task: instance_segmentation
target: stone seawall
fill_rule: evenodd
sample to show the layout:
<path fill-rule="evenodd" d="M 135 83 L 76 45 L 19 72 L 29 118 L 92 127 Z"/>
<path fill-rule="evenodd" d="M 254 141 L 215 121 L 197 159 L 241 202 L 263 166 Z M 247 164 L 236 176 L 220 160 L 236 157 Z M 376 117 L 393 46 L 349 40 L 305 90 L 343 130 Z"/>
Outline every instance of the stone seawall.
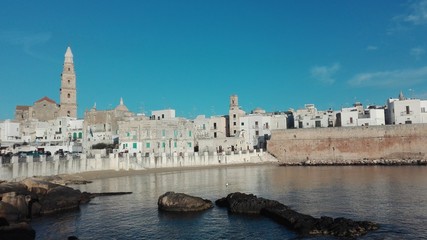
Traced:
<path fill-rule="evenodd" d="M 268 152 L 285 164 L 346 164 L 361 163 L 372 164 L 388 162 L 413 163 L 426 162 L 427 150 L 427 124 L 413 124 L 411 125 L 398 125 L 351 127 L 329 128 L 299 129 L 293 129 L 272 131 L 271 139 L 267 143 Z"/>
<path fill-rule="evenodd" d="M 205 152 L 200 154 L 196 153 L 188 154 L 186 153 L 181 156 L 176 154 L 168 155 L 164 154 L 157 157 L 145 157 L 140 154 L 133 156 L 126 154 L 120 157 L 119 154 L 111 154 L 107 157 L 103 157 L 99 154 L 89 158 L 85 154 L 76 159 L 69 155 L 66 159 L 55 158 L 52 160 L 48 160 L 43 156 L 35 162 L 32 156 L 28 156 L 25 161 L 19 160 L 17 156 L 12 157 L 11 162 L 7 164 L 0 164 L 0 180 L 5 180 L 9 181 L 13 180 L 18 181 L 28 177 L 39 176 L 49 176 L 61 174 L 69 174 L 80 173 L 90 171 L 117 170 L 138 170 L 160 168 L 183 167 L 211 166 L 218 165 L 226 165 L 246 163 L 253 163 L 268 162 L 273 160 L 277 161 L 268 154 L 262 151 L 257 152 L 242 152 L 225 154 L 209 153 Z"/>

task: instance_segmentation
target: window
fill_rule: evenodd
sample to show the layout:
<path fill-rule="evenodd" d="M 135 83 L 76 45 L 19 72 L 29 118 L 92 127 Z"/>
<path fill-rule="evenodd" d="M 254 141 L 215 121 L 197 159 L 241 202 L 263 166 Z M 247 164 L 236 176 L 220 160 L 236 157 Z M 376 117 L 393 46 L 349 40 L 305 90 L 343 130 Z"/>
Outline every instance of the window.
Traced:
<path fill-rule="evenodd" d="M 259 136 L 259 131 L 257 131 L 259 130 L 255 131 L 255 135 L 258 136 Z"/>
<path fill-rule="evenodd" d="M 133 143 L 133 149 L 136 149 L 137 147 L 137 143 Z"/>
<path fill-rule="evenodd" d="M 68 68 L 68 71 L 70 71 L 70 68 Z"/>
<path fill-rule="evenodd" d="M 72 81 L 68 80 L 68 84 L 70 84 L 70 82 Z"/>
<path fill-rule="evenodd" d="M 255 121 L 255 126 L 258 126 L 258 121 Z"/>
<path fill-rule="evenodd" d="M 410 107 L 408 106 L 406 106 L 406 114 L 410 114 Z"/>
<path fill-rule="evenodd" d="M 234 130 L 234 134 L 236 134 L 236 130 Z"/>
<path fill-rule="evenodd" d="M 189 137 L 193 136 L 192 135 L 192 131 L 189 131 Z"/>
<path fill-rule="evenodd" d="M 192 148 L 190 147 L 192 147 L 192 143 L 190 142 L 188 142 L 188 147 Z"/>
<path fill-rule="evenodd" d="M 166 143 L 164 142 L 162 142 L 162 147 L 165 148 L 166 147 Z"/>
<path fill-rule="evenodd" d="M 70 98 L 71 96 L 71 94 L 69 92 L 67 95 L 67 98 Z"/>
<path fill-rule="evenodd" d="M 244 122 L 243 123 L 242 121 L 241 126 L 244 126 Z"/>
<path fill-rule="evenodd" d="M 315 121 L 315 127 L 321 127 L 321 121 Z"/>
<path fill-rule="evenodd" d="M 353 117 L 350 117 L 350 124 L 353 124 Z"/>
<path fill-rule="evenodd" d="M 266 129 L 269 129 L 269 125 L 270 124 L 266 123 Z"/>
<path fill-rule="evenodd" d="M 126 147 L 126 144 L 123 144 L 123 149 L 127 148 Z"/>
<path fill-rule="evenodd" d="M 217 123 L 215 123 L 213 125 L 215 130 L 216 128 L 217 130 Z"/>
<path fill-rule="evenodd" d="M 236 114 L 233 114 L 233 118 L 235 119 L 236 118 Z"/>
<path fill-rule="evenodd" d="M 146 148 L 150 148 L 150 142 L 146 142 Z"/>
<path fill-rule="evenodd" d="M 78 138 L 81 139 L 82 139 L 82 132 L 79 132 L 78 134 Z"/>
<path fill-rule="evenodd" d="M 426 111 L 425 107 L 422 107 L 421 110 L 422 113 L 425 113 Z"/>
<path fill-rule="evenodd" d="M 204 123 L 203 126 L 203 130 L 206 130 L 206 127 Z"/>
<path fill-rule="evenodd" d="M 162 135 L 164 138 L 166 134 L 166 130 L 162 130 Z"/>
<path fill-rule="evenodd" d="M 75 131 L 73 134 L 73 138 L 74 140 L 77 139 L 77 133 Z"/>
<path fill-rule="evenodd" d="M 233 122 L 233 125 L 236 126 L 238 124 L 235 122 Z"/>
<path fill-rule="evenodd" d="M 217 134 L 218 133 L 214 132 L 214 138 L 217 138 Z"/>
<path fill-rule="evenodd" d="M 174 147 L 177 148 L 177 142 L 175 140 L 174 145 Z"/>
<path fill-rule="evenodd" d="M 162 119 L 164 119 L 164 114 L 162 114 Z"/>

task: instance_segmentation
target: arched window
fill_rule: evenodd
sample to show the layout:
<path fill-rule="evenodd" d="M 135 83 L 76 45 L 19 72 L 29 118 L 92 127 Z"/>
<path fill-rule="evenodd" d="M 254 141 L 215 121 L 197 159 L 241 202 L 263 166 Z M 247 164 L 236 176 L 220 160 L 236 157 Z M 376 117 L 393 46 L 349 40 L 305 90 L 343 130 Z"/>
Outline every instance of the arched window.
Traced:
<path fill-rule="evenodd" d="M 71 96 L 70 92 L 69 94 L 68 92 L 67 97 L 70 98 Z"/>

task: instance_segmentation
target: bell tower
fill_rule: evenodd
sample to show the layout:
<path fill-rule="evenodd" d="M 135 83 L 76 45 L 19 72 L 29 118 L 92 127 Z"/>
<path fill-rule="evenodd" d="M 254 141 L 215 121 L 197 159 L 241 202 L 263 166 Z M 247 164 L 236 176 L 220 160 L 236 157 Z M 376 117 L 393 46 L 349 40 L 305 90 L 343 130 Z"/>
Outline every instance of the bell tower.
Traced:
<path fill-rule="evenodd" d="M 77 104 L 76 77 L 74 67 L 73 59 L 73 55 L 70 47 L 68 47 L 65 54 L 65 58 L 64 62 L 63 69 L 61 76 L 60 101 L 60 112 L 59 116 L 64 117 L 70 117 L 77 118 Z"/>

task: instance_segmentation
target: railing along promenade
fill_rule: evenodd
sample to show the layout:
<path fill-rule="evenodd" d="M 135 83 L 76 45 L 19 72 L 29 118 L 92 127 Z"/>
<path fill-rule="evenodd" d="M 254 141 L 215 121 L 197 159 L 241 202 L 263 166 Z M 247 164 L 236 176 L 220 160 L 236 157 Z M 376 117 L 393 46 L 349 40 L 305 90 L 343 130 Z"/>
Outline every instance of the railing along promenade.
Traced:
<path fill-rule="evenodd" d="M 13 156 L 7 159 L 6 158 L 0 159 L 0 180 L 13 180 L 18 181 L 28 177 L 39 176 L 49 176 L 61 174 L 73 174 L 92 171 L 98 171 L 113 170 L 117 171 L 124 170 L 138 170 L 162 168 L 207 166 L 222 165 L 245 163 L 255 163 L 263 161 L 264 151 L 252 151 L 221 153 L 212 153 L 204 152 L 200 154 L 199 153 L 167 154 L 164 153 L 159 156 L 144 156 L 140 154 L 130 155 L 132 154 L 124 154 L 112 153 L 107 156 L 102 157 L 100 153 L 90 156 L 83 154 L 78 157 L 70 155 L 63 157 L 56 155 L 48 157 L 43 155 L 37 158 L 32 156 L 23 157 Z"/>

